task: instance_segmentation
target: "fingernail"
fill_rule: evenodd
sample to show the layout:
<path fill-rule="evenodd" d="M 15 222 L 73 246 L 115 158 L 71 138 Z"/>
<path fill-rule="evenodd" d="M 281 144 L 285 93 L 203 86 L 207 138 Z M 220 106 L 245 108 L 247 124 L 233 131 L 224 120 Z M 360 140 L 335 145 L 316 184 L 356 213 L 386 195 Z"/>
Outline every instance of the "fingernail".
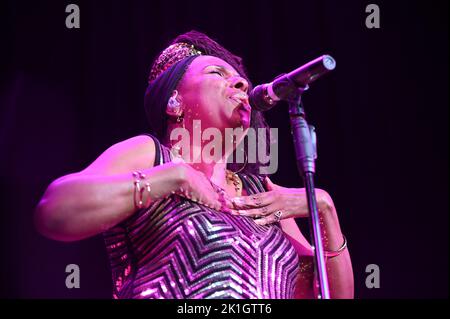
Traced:
<path fill-rule="evenodd" d="M 223 206 L 222 211 L 226 213 L 233 214 L 233 212 L 229 209 L 225 207 L 224 208 Z"/>
<path fill-rule="evenodd" d="M 232 200 L 231 201 L 237 204 L 241 204 L 243 203 L 243 199 L 240 197 L 234 197 L 230 199 Z"/>
<path fill-rule="evenodd" d="M 237 210 L 237 211 L 239 215 L 243 215 L 247 214 L 247 211 L 245 210 Z"/>

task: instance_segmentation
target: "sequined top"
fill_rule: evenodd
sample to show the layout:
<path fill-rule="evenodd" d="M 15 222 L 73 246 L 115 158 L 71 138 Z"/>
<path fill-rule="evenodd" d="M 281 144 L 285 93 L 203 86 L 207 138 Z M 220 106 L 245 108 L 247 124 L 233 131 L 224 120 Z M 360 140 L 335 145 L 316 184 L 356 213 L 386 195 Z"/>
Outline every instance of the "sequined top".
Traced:
<path fill-rule="evenodd" d="M 221 212 L 174 194 L 166 198 L 155 201 L 148 208 L 140 210 L 116 226 L 103 233 L 112 271 L 114 298 L 167 298 L 174 299 L 203 298 L 264 299 L 293 298 L 296 279 L 299 273 L 299 258 L 294 248 L 277 223 L 265 226 L 257 225 L 252 218 Z M 248 194 L 253 194 L 265 191 L 261 177 L 254 175 L 238 173 Z M 156 145 L 155 166 L 171 161 L 171 154 L 169 149 L 152 136 Z"/>

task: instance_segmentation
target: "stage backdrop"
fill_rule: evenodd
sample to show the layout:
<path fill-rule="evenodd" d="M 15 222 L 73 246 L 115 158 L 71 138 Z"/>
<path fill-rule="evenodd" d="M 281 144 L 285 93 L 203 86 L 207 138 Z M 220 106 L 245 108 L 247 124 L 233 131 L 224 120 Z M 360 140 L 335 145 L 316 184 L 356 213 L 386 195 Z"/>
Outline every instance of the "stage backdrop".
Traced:
<path fill-rule="evenodd" d="M 0 243 L 0 298 L 111 298 L 111 279 L 102 236 L 72 243 L 62 243 L 49 240 L 37 234 L 32 221 L 33 209 L 50 182 L 60 176 L 83 169 L 111 144 L 148 131 L 142 103 L 152 59 L 175 35 L 194 29 L 203 31 L 243 58 L 254 84 L 264 83 L 325 53 L 330 54 L 338 61 L 336 70 L 312 85 L 304 98 L 308 121 L 316 126 L 318 138 L 317 186 L 328 191 L 334 199 L 353 262 L 356 298 L 421 298 L 448 297 L 448 5 L 446 1 L 373 1 L 379 6 L 380 28 L 368 28 L 366 22 L 368 1 L 180 1 L 1 1 L 0 6 L 1 53 L 0 90 Z M 269 124 L 279 130 L 279 167 L 272 180 L 287 187 L 302 187 L 302 182 L 297 173 L 286 105 L 281 105 L 266 113 Z M 80 265 L 80 289 L 67 289 L 65 267 L 69 264 Z M 80 8 L 80 28 L 66 28 L 66 8 L 72 2 Z M 366 266 L 376 264 L 380 270 L 380 288 L 366 288 Z M 304 230 L 307 221 L 299 221 Z"/>

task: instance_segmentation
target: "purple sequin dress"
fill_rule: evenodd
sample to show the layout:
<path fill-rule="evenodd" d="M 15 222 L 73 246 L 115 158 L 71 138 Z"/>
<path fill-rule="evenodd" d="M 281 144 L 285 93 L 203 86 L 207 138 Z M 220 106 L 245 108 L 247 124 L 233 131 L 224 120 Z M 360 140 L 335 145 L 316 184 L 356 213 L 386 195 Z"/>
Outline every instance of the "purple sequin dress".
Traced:
<path fill-rule="evenodd" d="M 140 210 L 126 220 L 103 233 L 110 261 L 114 286 L 113 298 L 179 298 L 254 298 L 258 299 L 293 298 L 296 279 L 299 272 L 299 258 L 294 248 L 277 223 L 263 227 L 255 224 L 252 218 L 223 213 L 191 201 L 177 195 L 172 196 L 153 202 L 149 208 Z M 253 194 L 265 191 L 261 178 L 255 175 L 239 174 L 247 194 Z M 156 145 L 155 166 L 171 160 L 169 149 L 154 138 Z"/>

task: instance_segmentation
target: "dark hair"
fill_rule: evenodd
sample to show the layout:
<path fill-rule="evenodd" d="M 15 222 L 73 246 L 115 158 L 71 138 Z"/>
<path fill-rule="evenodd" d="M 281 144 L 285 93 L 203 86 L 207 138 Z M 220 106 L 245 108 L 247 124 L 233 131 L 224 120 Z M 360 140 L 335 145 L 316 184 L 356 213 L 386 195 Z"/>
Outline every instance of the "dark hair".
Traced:
<path fill-rule="evenodd" d="M 204 34 L 197 31 L 193 30 L 176 37 L 170 44 L 178 43 L 182 42 L 193 45 L 196 49 L 201 51 L 203 55 L 208 55 L 217 57 L 223 60 L 229 64 L 244 78 L 249 82 L 249 90 L 252 90 L 252 85 L 242 62 L 242 58 L 238 57 L 227 50 L 215 41 Z M 266 140 L 260 142 L 258 139 L 258 134 L 256 134 L 256 154 L 258 154 L 258 146 L 261 142 L 265 143 L 267 152 L 271 144 L 270 143 L 271 139 L 269 127 L 262 113 L 252 109 L 251 114 L 251 120 L 250 127 L 254 129 L 257 133 L 259 128 L 266 130 Z M 243 163 L 228 163 L 227 168 L 233 171 L 240 171 L 243 173 L 261 175 L 265 175 L 260 172 L 260 168 L 262 165 L 256 157 L 256 163 L 247 163 L 243 169 Z M 167 140 L 168 131 L 167 133 L 167 125 L 165 125 L 165 130 L 158 132 L 151 132 L 161 141 Z M 156 111 L 154 108 L 148 109 L 146 108 L 147 115 L 151 118 L 155 118 L 152 113 Z M 245 146 L 245 149 L 248 149 L 248 136 L 246 136 L 243 142 Z M 165 96 L 169 96 L 170 92 L 165 92 Z M 235 159 L 235 157 L 235 151 L 232 155 Z M 164 104 L 168 104 L 166 100 Z M 162 94 L 163 92 L 158 92 Z"/>

